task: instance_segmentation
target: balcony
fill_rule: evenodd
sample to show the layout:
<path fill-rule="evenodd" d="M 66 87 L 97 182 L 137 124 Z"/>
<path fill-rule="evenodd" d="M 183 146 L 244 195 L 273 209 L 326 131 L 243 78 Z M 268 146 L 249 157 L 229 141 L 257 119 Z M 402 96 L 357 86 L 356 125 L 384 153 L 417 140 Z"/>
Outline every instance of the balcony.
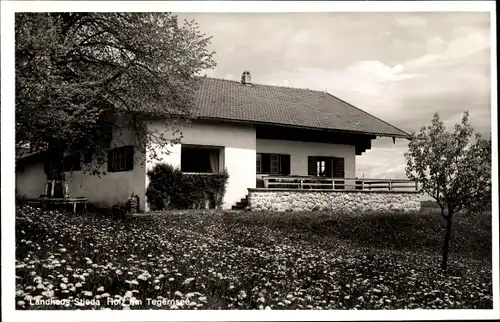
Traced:
<path fill-rule="evenodd" d="M 418 191 L 418 185 L 415 181 L 404 179 L 387 179 L 343 178 L 328 178 L 305 176 L 281 176 L 265 175 L 257 180 L 257 188 L 272 189 L 281 189 L 314 190 L 357 191 L 383 191 L 400 192 Z"/>

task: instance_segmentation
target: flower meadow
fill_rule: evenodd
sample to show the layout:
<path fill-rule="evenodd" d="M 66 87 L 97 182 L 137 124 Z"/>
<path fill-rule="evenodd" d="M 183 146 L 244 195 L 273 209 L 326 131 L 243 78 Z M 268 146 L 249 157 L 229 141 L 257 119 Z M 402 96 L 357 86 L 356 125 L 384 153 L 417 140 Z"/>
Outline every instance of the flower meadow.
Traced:
<path fill-rule="evenodd" d="M 474 219 L 457 217 L 452 238 L 449 270 L 445 272 L 439 270 L 442 229 L 439 215 L 426 213 L 416 216 L 402 214 L 362 216 L 321 213 L 265 213 L 206 211 L 163 212 L 117 219 L 98 213 L 74 214 L 62 211 L 38 209 L 27 205 L 18 205 L 16 212 L 16 309 L 328 309 L 393 309 L 492 308 L 491 245 L 491 213 Z"/>

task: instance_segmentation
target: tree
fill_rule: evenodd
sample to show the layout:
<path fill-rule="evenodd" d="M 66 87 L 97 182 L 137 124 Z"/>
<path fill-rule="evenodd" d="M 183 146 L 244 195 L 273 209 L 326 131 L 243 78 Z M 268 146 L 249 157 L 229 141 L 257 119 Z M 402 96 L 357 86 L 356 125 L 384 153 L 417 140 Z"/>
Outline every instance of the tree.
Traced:
<path fill-rule="evenodd" d="M 453 132 L 447 132 L 443 123 L 440 119 L 438 113 L 434 114 L 431 125 L 422 127 L 419 133 L 412 133 L 412 139 L 409 144 L 409 151 L 405 153 L 406 163 L 406 173 L 409 178 L 418 182 L 421 186 L 421 191 L 428 194 L 435 199 L 441 210 L 441 215 L 446 223 L 446 230 L 444 240 L 441 269 L 446 270 L 453 217 L 457 212 L 464 211 L 470 215 L 484 211 L 490 207 L 492 199 L 491 188 L 491 137 L 485 140 L 479 132 L 475 136 L 475 140 L 472 140 L 473 129 L 468 122 L 468 112 L 464 112 L 461 124 L 456 124 Z"/>
<path fill-rule="evenodd" d="M 180 123 L 193 117 L 193 98 L 200 72 L 214 67 L 213 53 L 207 50 L 211 38 L 201 33 L 194 21 L 185 21 L 180 25 L 176 16 L 168 13 L 18 13 L 15 18 L 16 118 L 16 147 L 20 148 L 28 145 L 33 149 L 49 149 L 52 179 L 63 177 L 62 158 L 64 151 L 86 152 L 91 151 L 95 161 L 91 173 L 98 174 L 111 140 L 111 129 L 133 128 L 134 146 L 141 151 L 154 154 L 154 149 L 146 149 L 153 144 L 165 148 L 178 142 L 181 136 L 178 127 Z M 162 117 L 174 136 L 168 138 L 159 131 L 148 128 L 146 123 L 149 119 Z M 125 124 L 115 121 L 125 116 Z"/>

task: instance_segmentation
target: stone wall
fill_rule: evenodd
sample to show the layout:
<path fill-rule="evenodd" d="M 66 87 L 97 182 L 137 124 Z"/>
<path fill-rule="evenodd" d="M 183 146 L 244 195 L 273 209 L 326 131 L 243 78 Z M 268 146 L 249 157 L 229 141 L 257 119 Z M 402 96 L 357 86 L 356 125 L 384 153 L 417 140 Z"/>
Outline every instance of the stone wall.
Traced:
<path fill-rule="evenodd" d="M 276 211 L 309 211 L 313 210 L 326 211 L 338 211 L 350 213 L 377 212 L 395 211 L 412 212 L 416 212 L 420 210 L 420 197 L 418 193 L 414 191 L 359 191 L 317 190 L 314 191 L 308 190 L 267 189 L 249 189 L 248 199 L 250 209 L 257 211 L 267 210 Z"/>

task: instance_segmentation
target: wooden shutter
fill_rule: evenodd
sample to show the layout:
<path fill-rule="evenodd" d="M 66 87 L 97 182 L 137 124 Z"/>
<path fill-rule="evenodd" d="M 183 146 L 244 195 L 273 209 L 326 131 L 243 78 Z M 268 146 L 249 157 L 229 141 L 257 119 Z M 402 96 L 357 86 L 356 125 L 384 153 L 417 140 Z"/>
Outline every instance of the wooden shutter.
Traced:
<path fill-rule="evenodd" d="M 284 154 L 282 155 L 280 155 L 280 159 L 281 169 L 280 174 L 285 175 L 290 175 L 291 165 L 291 159 L 290 155 Z"/>
<path fill-rule="evenodd" d="M 127 146 L 125 147 L 126 163 L 126 170 L 133 170 L 134 164 L 134 147 L 132 146 Z"/>
<path fill-rule="evenodd" d="M 269 174 L 270 172 L 270 154 L 264 153 L 262 153 L 261 162 L 262 173 L 265 174 Z"/>
<path fill-rule="evenodd" d="M 316 176 L 317 174 L 317 166 L 316 161 L 317 163 L 317 157 L 309 156 L 308 159 L 308 175 L 311 176 Z"/>
<path fill-rule="evenodd" d="M 345 164 L 345 159 L 343 158 L 335 158 L 333 159 L 334 165 L 334 177 L 337 178 L 345 178 L 345 167 L 344 162 Z"/>
<path fill-rule="evenodd" d="M 334 176 L 334 170 L 335 162 L 335 158 L 331 157 L 325 157 L 320 160 L 325 162 L 325 174 L 324 176 L 328 178 L 333 178 Z"/>
<path fill-rule="evenodd" d="M 113 157 L 114 153 L 114 149 L 110 149 L 108 150 L 107 167 L 107 171 L 109 172 L 113 172 L 114 163 L 114 159 Z"/>

